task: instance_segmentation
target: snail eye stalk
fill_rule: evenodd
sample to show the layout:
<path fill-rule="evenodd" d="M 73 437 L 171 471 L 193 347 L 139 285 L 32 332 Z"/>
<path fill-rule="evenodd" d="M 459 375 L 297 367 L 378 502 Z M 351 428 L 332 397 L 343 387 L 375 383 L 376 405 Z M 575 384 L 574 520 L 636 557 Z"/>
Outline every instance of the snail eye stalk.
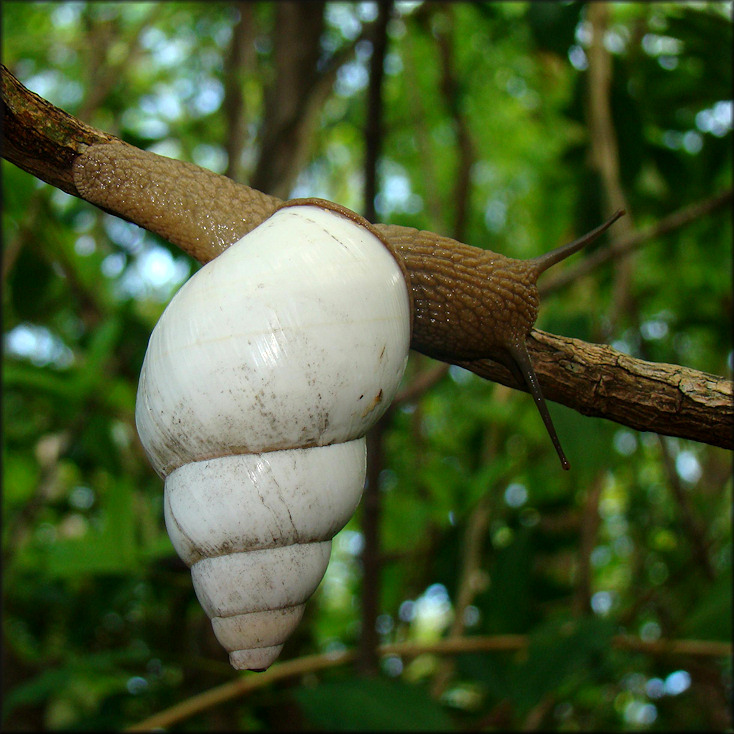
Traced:
<path fill-rule="evenodd" d="M 608 220 L 593 230 L 574 241 L 561 246 L 547 253 L 532 258 L 530 262 L 534 263 L 537 275 L 539 275 L 552 266 L 558 263 L 579 251 L 594 241 L 615 222 L 625 214 L 625 210 L 621 209 L 615 212 Z"/>
<path fill-rule="evenodd" d="M 521 374 L 533 398 L 560 460 L 564 470 L 569 470 L 570 466 L 561 445 L 544 398 L 528 352 L 525 342 L 518 342 L 508 346 L 507 350 L 515 365 Z M 607 221 L 578 239 L 550 251 L 529 261 L 534 267 L 536 278 L 546 270 L 577 252 L 594 241 L 626 212 L 620 208 Z"/>
<path fill-rule="evenodd" d="M 564 470 L 570 470 L 570 465 L 564 452 L 554 426 L 546 403 L 544 398 L 525 343 L 519 343 L 508 348 L 509 353 L 515 365 L 522 375 L 527 386 L 534 400 Z"/>

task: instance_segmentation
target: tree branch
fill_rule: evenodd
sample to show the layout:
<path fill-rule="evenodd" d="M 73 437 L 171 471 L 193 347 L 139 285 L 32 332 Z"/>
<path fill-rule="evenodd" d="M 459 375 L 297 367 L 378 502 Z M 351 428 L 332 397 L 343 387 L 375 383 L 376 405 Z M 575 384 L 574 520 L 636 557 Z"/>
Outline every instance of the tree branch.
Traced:
<path fill-rule="evenodd" d="M 587 7 L 587 17 L 592 29 L 592 41 L 589 50 L 589 64 L 587 86 L 591 162 L 594 169 L 598 172 L 607 206 L 614 210 L 623 208 L 628 214 L 619 224 L 617 231 L 629 236 L 634 233 L 633 217 L 622 186 L 620 171 L 619 149 L 611 111 L 612 67 L 612 57 L 603 42 L 609 22 L 609 7 L 604 3 L 590 3 Z M 629 259 L 615 261 L 614 296 L 614 307 L 609 319 L 612 326 L 631 310 L 630 291 L 632 268 Z"/>
<path fill-rule="evenodd" d="M 129 727 L 126 731 L 149 731 L 155 728 L 168 727 L 215 706 L 247 694 L 277 681 L 344 665 L 356 659 L 356 650 L 312 655 L 275 664 L 264 673 L 246 673 L 229 682 L 188 699 Z M 424 654 L 449 655 L 469 653 L 524 650 L 529 642 L 528 635 L 498 635 L 485 637 L 475 636 L 444 639 L 430 643 L 417 643 L 411 642 L 381 645 L 378 652 L 382 656 L 392 655 L 409 658 Z M 729 657 L 732 649 L 731 643 L 705 640 L 669 640 L 645 641 L 628 635 L 617 635 L 612 640 L 612 646 L 618 649 L 636 651 L 652 655 L 666 655 L 671 654 L 713 657 Z"/>
<path fill-rule="evenodd" d="M 446 639 L 460 639 L 464 634 L 466 622 L 466 610 L 472 603 L 477 593 L 483 590 L 484 584 L 480 581 L 481 577 L 482 562 L 487 562 L 483 552 L 491 514 L 491 505 L 497 493 L 491 490 L 496 490 L 505 476 L 495 482 L 495 486 L 483 495 L 470 514 L 462 543 L 461 561 L 456 596 L 454 615 Z M 446 689 L 454 670 L 453 660 L 446 658 L 437 670 L 430 687 L 430 691 L 433 698 L 439 699 Z"/>
<path fill-rule="evenodd" d="M 453 9 L 449 3 L 442 3 L 432 8 L 431 16 L 443 15 L 446 23 L 439 22 L 434 25 L 432 32 L 435 37 L 440 61 L 441 78 L 440 82 L 443 98 L 456 132 L 456 171 L 451 202 L 455 212 L 451 235 L 456 240 L 463 241 L 469 217 L 471 197 L 471 171 L 476 157 L 474 153 L 475 148 L 469 125 L 463 110 L 461 85 L 455 71 L 453 34 L 454 25 Z"/>
<path fill-rule="evenodd" d="M 591 556 L 597 541 L 601 517 L 599 513 L 599 505 L 605 485 L 604 476 L 604 469 L 597 471 L 593 481 L 588 484 L 588 488 L 585 496 L 577 555 L 575 578 L 575 587 L 572 604 L 572 611 L 575 616 L 580 617 L 590 612 L 591 606 L 593 575 Z"/>
<path fill-rule="evenodd" d="M 4 65 L 0 65 L 2 88 L 2 109 L 3 125 L 2 156 L 15 165 L 42 180 L 74 196 L 80 196 L 74 183 L 72 173 L 73 161 L 89 146 L 102 143 L 116 142 L 121 143 L 119 139 L 96 129 L 75 118 L 24 87 L 7 69 Z"/>
<path fill-rule="evenodd" d="M 707 199 L 693 203 L 670 214 L 653 225 L 643 230 L 637 230 L 625 235 L 612 239 L 609 245 L 593 251 L 574 266 L 547 274 L 539 285 L 539 293 L 544 296 L 559 290 L 588 274 L 601 265 L 627 255 L 649 241 L 662 237 L 726 206 L 730 207 L 734 196 L 732 189 L 728 189 Z"/>
<path fill-rule="evenodd" d="M 606 418 L 635 429 L 695 440 L 730 449 L 734 448 L 734 409 L 732 381 L 682 366 L 648 362 L 625 355 L 609 347 L 553 335 L 534 329 L 528 339 L 528 347 L 546 397 L 588 415 Z M 3 157 L 29 173 L 71 194 L 82 198 L 74 183 L 72 169 L 75 160 L 90 145 L 115 143 L 129 149 L 129 145 L 74 118 L 28 90 L 0 65 L 4 122 Z M 477 360 L 472 362 L 454 361 L 481 376 L 514 388 L 524 389 L 506 369 L 489 360 Z M 215 179 L 230 187 L 233 196 L 240 191 L 252 191 L 225 178 L 187 164 L 205 184 Z M 277 205 L 277 200 L 261 195 L 268 205 Z M 229 222 L 218 222 L 224 230 Z M 130 218 L 118 212 L 110 211 L 115 215 Z"/>
<path fill-rule="evenodd" d="M 546 397 L 588 416 L 603 417 L 634 429 L 694 440 L 728 449 L 734 448 L 734 389 L 731 381 L 708 373 L 672 364 L 649 362 L 626 355 L 608 346 L 594 344 L 533 329 L 528 339 L 528 348 Z M 455 362 L 482 377 L 516 389 L 526 390 L 507 369 L 489 360 L 465 363 Z"/>
<path fill-rule="evenodd" d="M 247 112 L 245 103 L 244 86 L 246 70 L 254 66 L 256 57 L 253 42 L 255 35 L 255 4 L 241 0 L 237 0 L 231 5 L 240 17 L 233 27 L 232 36 L 227 54 L 224 60 L 224 76 L 225 95 L 223 103 L 227 130 L 225 144 L 227 155 L 227 167 L 225 175 L 238 182 L 243 178 L 242 154 L 246 144 L 247 120 Z"/>
<path fill-rule="evenodd" d="M 716 573 L 709 557 L 705 528 L 698 518 L 693 504 L 684 489 L 675 466 L 675 462 L 667 440 L 661 436 L 659 436 L 664 469 L 672 492 L 680 511 L 681 522 L 686 533 L 697 565 L 710 582 L 716 579 Z"/>
<path fill-rule="evenodd" d="M 362 500 L 362 530 L 364 538 L 364 546 L 361 557 L 362 569 L 360 652 L 356 667 L 363 676 L 373 677 L 378 674 L 379 657 L 377 651 L 379 641 L 376 623 L 380 607 L 381 585 L 380 530 L 381 500 L 379 486 L 379 478 L 384 462 L 384 432 L 391 418 L 387 413 L 367 433 L 367 479 Z M 392 0 L 385 0 L 378 4 L 378 14 L 372 43 L 366 124 L 364 133 L 365 143 L 364 171 L 365 175 L 364 198 L 364 216 L 369 222 L 376 219 L 375 200 L 378 188 L 378 165 L 382 146 L 383 128 L 383 93 L 384 63 L 388 45 L 387 28 L 392 8 Z"/>

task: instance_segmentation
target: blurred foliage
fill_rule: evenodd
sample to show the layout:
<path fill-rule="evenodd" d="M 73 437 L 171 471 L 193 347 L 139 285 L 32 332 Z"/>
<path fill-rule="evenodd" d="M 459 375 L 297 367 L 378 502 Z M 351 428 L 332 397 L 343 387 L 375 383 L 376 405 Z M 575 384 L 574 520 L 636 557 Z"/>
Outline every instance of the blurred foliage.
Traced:
<path fill-rule="evenodd" d="M 383 566 L 378 629 L 383 642 L 431 642 L 445 635 L 454 621 L 462 583 L 471 586 L 469 604 L 460 610 L 465 635 L 526 634 L 528 650 L 384 659 L 381 677 L 363 680 L 347 666 L 282 682 L 192 717 L 178 729 L 474 729 L 651 730 L 728 728 L 731 661 L 715 657 L 631 652 L 611 647 L 612 636 L 623 633 L 651 640 L 731 640 L 731 466 L 726 451 L 681 440 L 661 439 L 551 405 L 573 471 L 562 473 L 530 398 L 453 369 L 418 401 L 397 407 L 386 430 L 386 458 L 381 477 Z M 3 729 L 119 729 L 234 677 L 163 529 L 161 483 L 146 462 L 133 425 L 136 384 L 149 333 L 171 295 L 197 266 L 157 237 L 48 186 L 3 161 Z M 600 181 L 589 165 L 587 53 L 591 33 L 585 3 L 397 3 L 390 26 L 385 85 L 385 132 L 377 209 L 382 220 L 451 234 L 455 215 L 452 197 L 458 169 L 456 109 L 468 125 L 473 148 L 466 242 L 520 257 L 536 255 L 595 226 L 605 215 Z M 136 145 L 222 172 L 226 169 L 223 68 L 238 10 L 228 3 L 3 3 L 3 61 L 26 86 L 73 114 Z M 613 58 L 612 113 L 620 152 L 622 181 L 637 229 L 731 186 L 731 3 L 611 3 L 606 45 Z M 610 264 L 544 302 L 538 327 L 608 344 L 637 356 L 731 376 L 731 221 L 719 211 L 647 244 L 632 257 L 633 309 L 611 318 L 616 268 Z M 293 196 L 318 195 L 360 210 L 365 93 L 371 45 L 361 40 L 328 95 Z M 359 513 L 336 539 L 328 573 L 282 658 L 344 649 L 358 644 L 362 538 Z M 261 135 L 264 90 L 273 78 L 273 2 L 255 5 L 255 59 L 241 79 L 248 126 L 243 168 L 252 171 Z M 323 56 L 348 46 L 375 16 L 374 3 L 328 3 Z M 443 96 L 440 38 L 451 43 L 456 107 Z M 405 377 L 407 384 L 431 364 L 414 354 Z"/>

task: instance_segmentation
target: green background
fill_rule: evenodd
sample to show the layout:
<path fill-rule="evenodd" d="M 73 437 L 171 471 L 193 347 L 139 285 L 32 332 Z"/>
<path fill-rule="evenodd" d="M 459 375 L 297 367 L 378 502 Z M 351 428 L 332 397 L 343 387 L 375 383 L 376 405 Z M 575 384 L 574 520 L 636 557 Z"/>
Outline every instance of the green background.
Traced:
<path fill-rule="evenodd" d="M 283 680 L 180 720 L 173 729 L 496 729 L 619 730 L 724 729 L 730 722 L 731 665 L 729 657 L 635 651 L 612 646 L 615 634 L 647 640 L 731 640 L 731 454 L 702 444 L 642 433 L 550 405 L 573 471 L 563 473 L 530 398 L 453 367 L 429 392 L 397 409 L 386 427 L 380 486 L 381 577 L 378 628 L 380 641 L 429 643 L 447 635 L 460 605 L 463 635 L 521 635 L 526 648 L 452 656 L 385 657 L 378 677 L 364 678 L 350 664 Z M 135 388 L 149 333 L 170 297 L 198 265 L 163 240 L 48 186 L 3 160 L 3 729 L 120 729 L 235 678 L 194 595 L 188 571 L 174 554 L 163 525 L 161 483 L 146 461 L 134 428 Z M 603 184 L 590 162 L 588 59 L 590 27 L 584 3 L 397 3 L 388 29 L 382 151 L 378 167 L 378 219 L 453 234 L 460 130 L 468 131 L 472 150 L 464 241 L 513 256 L 532 257 L 589 230 L 606 216 Z M 239 10 L 228 3 L 3 3 L 3 62 L 25 85 L 68 112 L 139 147 L 226 171 L 226 59 Z M 731 3 L 611 3 L 606 44 L 612 63 L 611 106 L 623 187 L 637 230 L 731 186 Z M 635 356 L 731 376 L 731 221 L 721 210 L 645 244 L 631 259 L 628 303 L 617 309 L 618 263 L 608 264 L 543 301 L 538 326 L 555 333 L 608 344 Z M 371 45 L 361 41 L 342 64 L 318 111 L 307 156 L 290 196 L 322 196 L 362 211 L 365 108 Z M 360 638 L 362 519 L 360 510 L 334 543 L 331 564 L 282 660 L 355 648 Z M 246 140 L 239 163 L 248 182 L 264 133 L 264 101 L 274 77 L 274 2 L 255 5 L 255 54 L 238 81 L 244 100 Z M 376 14 L 372 3 L 328 3 L 320 51 L 325 63 L 351 45 Z M 454 96 L 444 93 L 442 48 L 450 48 Z M 434 365 L 413 353 L 405 385 Z"/>

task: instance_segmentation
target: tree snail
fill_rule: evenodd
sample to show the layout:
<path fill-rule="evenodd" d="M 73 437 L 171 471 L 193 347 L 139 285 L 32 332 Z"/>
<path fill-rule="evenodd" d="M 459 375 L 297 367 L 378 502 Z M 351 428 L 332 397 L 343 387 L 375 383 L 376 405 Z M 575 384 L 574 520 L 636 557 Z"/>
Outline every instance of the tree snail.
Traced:
<path fill-rule="evenodd" d="M 73 164 L 74 183 L 83 198 L 163 236 L 206 264 L 176 294 L 152 333 L 140 378 L 136 416 L 140 438 L 156 471 L 165 479 L 165 520 L 176 551 L 190 567 L 197 594 L 235 668 L 265 669 L 273 662 L 326 570 L 332 536 L 345 525 L 360 499 L 365 468 L 364 435 L 394 398 L 410 348 L 439 359 L 492 359 L 503 363 L 528 385 L 564 468 L 568 468 L 525 345 L 540 306 L 536 281 L 541 272 L 593 241 L 624 213 L 618 210 L 606 223 L 574 242 L 531 260 L 516 260 L 435 234 L 394 225 L 372 225 L 351 211 L 323 200 L 282 201 L 189 164 L 115 143 L 90 146 Z"/>
<path fill-rule="evenodd" d="M 141 441 L 155 469 L 165 480 L 164 509 L 167 529 L 178 555 L 190 566 L 196 593 L 235 669 L 266 669 L 277 656 L 284 641 L 299 622 L 305 603 L 322 579 L 328 563 L 332 537 L 346 524 L 359 502 L 365 477 L 366 433 L 392 401 L 407 362 L 411 319 L 410 294 L 400 262 L 366 220 L 327 202 L 308 200 L 289 203 L 192 277 L 173 298 L 152 333 L 141 372 L 135 417 Z"/>
<path fill-rule="evenodd" d="M 526 339 L 536 321 L 539 303 L 536 279 L 547 269 L 591 243 L 625 213 L 621 209 L 600 226 L 580 238 L 543 255 L 527 260 L 517 260 L 433 233 L 396 225 L 375 224 L 374 228 L 397 255 L 412 294 L 413 322 L 411 348 L 436 359 L 476 360 L 491 359 L 503 364 L 528 386 L 564 468 L 570 468 L 554 428 L 527 350 Z M 147 152 L 121 142 L 92 145 L 73 162 L 73 182 L 82 198 L 155 232 L 206 264 L 265 220 L 284 202 L 195 165 Z"/>

